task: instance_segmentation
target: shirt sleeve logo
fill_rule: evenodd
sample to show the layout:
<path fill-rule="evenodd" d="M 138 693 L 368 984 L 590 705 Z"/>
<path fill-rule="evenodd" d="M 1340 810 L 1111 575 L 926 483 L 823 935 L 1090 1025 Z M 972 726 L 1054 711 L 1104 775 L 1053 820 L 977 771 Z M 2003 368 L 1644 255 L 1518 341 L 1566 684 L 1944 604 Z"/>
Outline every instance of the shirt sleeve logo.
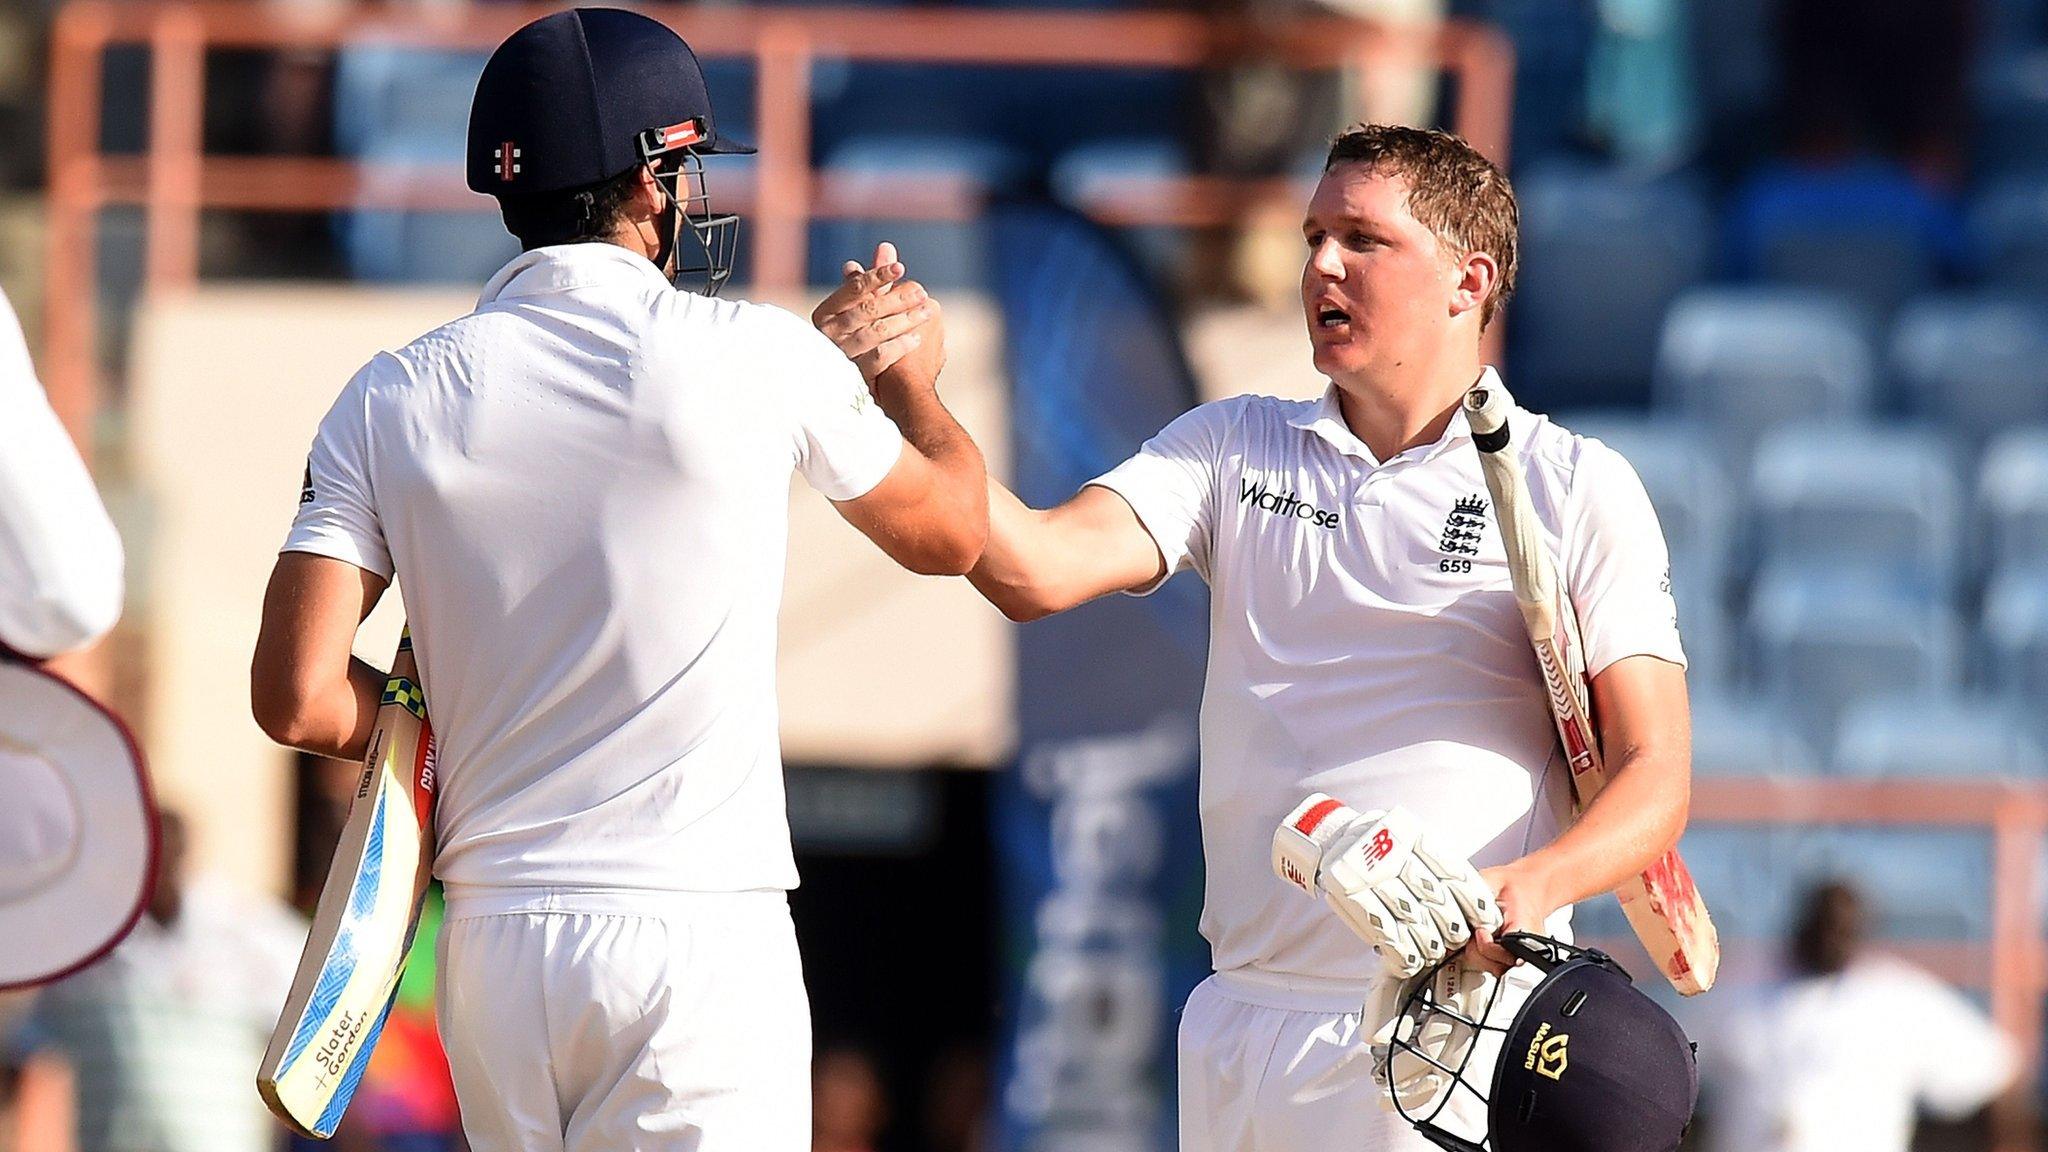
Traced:
<path fill-rule="evenodd" d="M 302 507 L 313 502 L 317 498 L 310 470 L 310 461 L 308 461 L 303 475 L 301 491 L 299 497 L 299 505 Z"/>

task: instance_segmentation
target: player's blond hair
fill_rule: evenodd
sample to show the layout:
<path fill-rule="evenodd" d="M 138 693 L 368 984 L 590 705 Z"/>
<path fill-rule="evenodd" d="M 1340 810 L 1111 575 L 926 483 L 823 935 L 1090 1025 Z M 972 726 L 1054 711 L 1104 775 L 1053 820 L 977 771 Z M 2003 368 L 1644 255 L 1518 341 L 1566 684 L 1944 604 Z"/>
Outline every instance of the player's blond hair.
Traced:
<path fill-rule="evenodd" d="M 1513 188 L 1503 172 L 1462 138 L 1440 130 L 1362 123 L 1339 133 L 1330 146 L 1324 172 L 1346 163 L 1363 163 L 1378 175 L 1398 176 L 1407 184 L 1409 212 L 1457 256 L 1483 251 L 1494 259 L 1500 273 L 1481 310 L 1482 331 L 1514 293 L 1518 260 L 1519 207 Z"/>

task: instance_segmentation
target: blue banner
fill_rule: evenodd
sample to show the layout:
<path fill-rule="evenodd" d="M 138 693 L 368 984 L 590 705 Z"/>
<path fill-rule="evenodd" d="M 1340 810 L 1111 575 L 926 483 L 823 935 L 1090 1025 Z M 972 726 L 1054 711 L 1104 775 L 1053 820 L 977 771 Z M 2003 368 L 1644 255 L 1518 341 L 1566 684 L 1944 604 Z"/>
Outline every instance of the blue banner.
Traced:
<path fill-rule="evenodd" d="M 1018 635 L 1020 764 L 999 783 L 994 800 L 1003 923 L 1007 1029 L 998 1070 L 998 1146 L 1016 1152 L 1166 1152 L 1175 1146 L 1173 1103 L 1175 1022 L 1186 993 L 1208 972 L 1208 948 L 1196 932 L 1203 881 L 1196 808 L 1197 718 L 1206 651 L 1208 594 L 1196 576 L 1182 575 L 1148 598 L 1111 597 L 1023 627 Z M 1007 362 L 1012 383 L 1013 487 L 1029 505 L 1049 508 L 1134 452 L 1142 441 L 1196 402 L 1196 392 L 1175 324 L 1134 263 L 1103 230 L 1075 214 L 1043 204 L 1001 205 L 989 218 L 997 294 L 1005 317 Z"/>

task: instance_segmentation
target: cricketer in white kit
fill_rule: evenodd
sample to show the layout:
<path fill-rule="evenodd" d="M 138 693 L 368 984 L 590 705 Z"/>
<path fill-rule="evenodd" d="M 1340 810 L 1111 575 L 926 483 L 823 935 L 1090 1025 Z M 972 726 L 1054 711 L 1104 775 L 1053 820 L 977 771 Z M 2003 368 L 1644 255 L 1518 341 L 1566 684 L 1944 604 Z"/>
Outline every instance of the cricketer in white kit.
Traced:
<path fill-rule="evenodd" d="M 84 647 L 111 629 L 122 610 L 124 562 L 122 544 L 75 446 L 52 410 L 40 384 L 11 304 L 0 294 L 0 644 L 33 659 Z"/>
<path fill-rule="evenodd" d="M 340 394 L 313 443 L 301 505 L 271 579 L 253 671 L 254 712 L 277 741 L 346 760 L 362 756 L 383 676 L 349 655 L 354 631 L 394 576 L 402 585 L 419 671 L 438 736 L 437 875 L 446 887 L 439 1016 L 469 1143 L 477 1152 L 800 1152 L 810 1144 L 808 1004 L 785 894 L 796 882 L 780 771 L 774 661 L 790 477 L 796 471 L 898 562 L 919 572 L 963 573 L 980 553 L 987 524 L 982 458 L 933 391 L 943 352 L 933 304 L 886 249 L 820 307 L 833 339 L 784 310 L 679 291 L 671 281 L 693 245 L 712 290 L 724 279 L 718 219 L 704 216 L 698 154 L 739 149 L 717 134 L 689 48 L 662 24 L 619 9 L 580 9 L 552 14 L 515 34 L 487 65 L 472 120 L 472 186 L 497 192 L 524 251 L 488 281 L 475 311 L 367 364 Z M 597 124 L 623 128 L 617 140 L 549 133 Z"/>
<path fill-rule="evenodd" d="M 1360 1011 L 1384 966 L 1346 922 L 1273 875 L 1275 828 L 1314 792 L 1342 801 L 1316 818 L 1362 828 L 1396 805 L 1414 816 L 1447 877 L 1480 865 L 1509 928 L 1567 934 L 1571 903 L 1611 890 L 1675 843 L 1688 808 L 1689 738 L 1683 664 L 1661 533 L 1640 481 L 1617 453 L 1523 410 L 1513 413 L 1513 443 L 1524 446 L 1535 504 L 1581 619 L 1613 782 L 1573 825 L 1568 777 L 1459 400 L 1482 375 L 1480 332 L 1513 286 L 1516 214 L 1512 191 L 1500 171 L 1454 136 L 1405 128 L 1363 127 L 1340 135 L 1307 213 L 1302 291 L 1315 362 L 1332 384 L 1315 402 L 1243 396 L 1194 408 L 1060 508 L 1038 512 L 992 484 L 989 546 L 969 579 L 1012 619 L 1030 620 L 1117 590 L 1144 594 L 1186 567 L 1211 585 L 1210 651 L 1201 714 L 1200 814 L 1208 878 L 1202 924 L 1216 972 L 1189 997 L 1179 1031 L 1181 1152 L 1368 1152 L 1429 1147 L 1391 1112 L 1371 1069 L 1372 1015 Z M 1441 925 L 1476 966 L 1508 964 L 1484 918 Z M 1512 972 L 1498 1010 L 1505 1020 L 1534 979 Z M 1330 875 L 1329 855 L 1302 871 Z"/>

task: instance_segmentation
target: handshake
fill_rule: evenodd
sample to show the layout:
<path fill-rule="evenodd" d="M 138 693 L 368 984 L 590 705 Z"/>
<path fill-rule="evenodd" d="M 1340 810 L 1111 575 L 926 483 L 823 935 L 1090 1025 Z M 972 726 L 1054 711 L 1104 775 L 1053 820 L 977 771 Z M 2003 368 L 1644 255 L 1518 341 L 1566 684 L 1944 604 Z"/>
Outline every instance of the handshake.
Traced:
<path fill-rule="evenodd" d="M 1305 799 L 1275 831 L 1272 865 L 1281 878 L 1312 895 L 1318 891 L 1339 917 L 1381 957 L 1387 976 L 1402 981 L 1439 962 L 1471 940 L 1476 930 L 1496 931 L 1504 920 L 1493 890 L 1466 859 L 1438 855 L 1428 846 L 1419 819 L 1403 808 L 1362 814 L 1319 792 Z"/>
<path fill-rule="evenodd" d="M 944 330 L 942 310 L 921 284 L 906 278 L 906 270 L 893 244 L 878 244 L 872 267 L 864 269 L 852 260 L 842 266 L 842 283 L 813 310 L 812 323 L 854 363 L 872 386 L 887 372 L 894 380 L 928 386 L 934 383 L 944 363 Z"/>

